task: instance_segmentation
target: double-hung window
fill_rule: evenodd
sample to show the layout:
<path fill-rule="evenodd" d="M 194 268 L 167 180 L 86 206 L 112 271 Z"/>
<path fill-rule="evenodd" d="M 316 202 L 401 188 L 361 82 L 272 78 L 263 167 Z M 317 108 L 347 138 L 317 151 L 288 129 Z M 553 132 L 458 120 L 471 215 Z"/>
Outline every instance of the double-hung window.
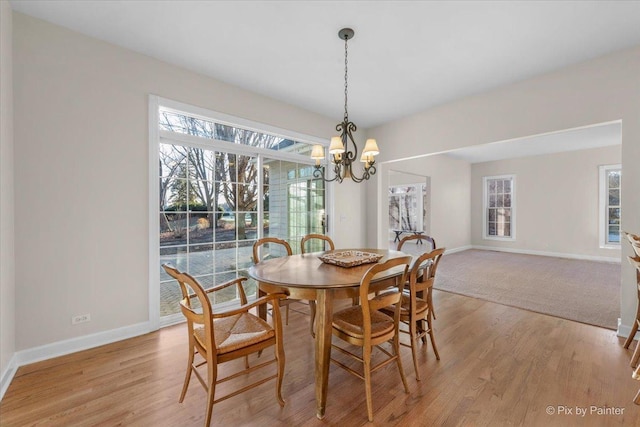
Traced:
<path fill-rule="evenodd" d="M 599 233 L 600 247 L 607 248 L 620 248 L 620 242 L 621 186 L 621 165 L 605 165 L 599 167 L 600 217 L 600 231 Z"/>
<path fill-rule="evenodd" d="M 500 176 L 491 176 L 483 178 L 483 234 L 485 239 L 510 240 L 515 240 L 515 175 L 502 175 Z"/>

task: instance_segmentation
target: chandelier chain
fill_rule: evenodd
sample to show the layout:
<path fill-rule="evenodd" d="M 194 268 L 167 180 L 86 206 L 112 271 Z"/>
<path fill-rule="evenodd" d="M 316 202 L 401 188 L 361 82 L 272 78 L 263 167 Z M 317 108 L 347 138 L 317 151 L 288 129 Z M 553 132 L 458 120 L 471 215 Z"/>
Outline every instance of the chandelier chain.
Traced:
<path fill-rule="evenodd" d="M 345 97 L 344 110 L 344 118 L 345 122 L 348 122 L 348 113 L 347 109 L 348 93 L 348 38 L 349 37 L 345 36 L 345 76 L 344 93 Z"/>

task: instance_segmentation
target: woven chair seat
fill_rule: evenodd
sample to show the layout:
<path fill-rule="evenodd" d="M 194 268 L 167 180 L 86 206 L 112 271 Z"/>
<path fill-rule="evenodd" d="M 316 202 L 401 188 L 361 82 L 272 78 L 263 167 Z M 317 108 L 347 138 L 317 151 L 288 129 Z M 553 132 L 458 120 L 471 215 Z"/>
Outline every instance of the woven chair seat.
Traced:
<path fill-rule="evenodd" d="M 249 313 L 242 313 L 232 316 L 218 319 L 214 319 L 214 335 L 218 354 L 223 354 L 267 340 L 275 336 L 275 332 L 271 326 L 265 321 L 256 316 Z M 194 328 L 194 333 L 195 337 L 202 346 L 206 348 L 204 327 Z"/>
<path fill-rule="evenodd" d="M 333 327 L 341 331 L 346 334 L 356 338 L 364 338 L 362 307 L 358 306 L 352 306 L 337 312 L 333 316 Z M 373 311 L 371 315 L 372 338 L 390 332 L 394 329 L 394 323 L 393 318 L 379 311 Z"/>
<path fill-rule="evenodd" d="M 402 294 L 402 302 L 400 315 L 404 317 L 410 315 L 410 296 Z M 424 313 L 429 307 L 428 302 L 420 298 L 416 298 L 416 314 Z M 385 307 L 380 310 L 390 315 L 393 315 L 395 308 L 393 307 Z"/>

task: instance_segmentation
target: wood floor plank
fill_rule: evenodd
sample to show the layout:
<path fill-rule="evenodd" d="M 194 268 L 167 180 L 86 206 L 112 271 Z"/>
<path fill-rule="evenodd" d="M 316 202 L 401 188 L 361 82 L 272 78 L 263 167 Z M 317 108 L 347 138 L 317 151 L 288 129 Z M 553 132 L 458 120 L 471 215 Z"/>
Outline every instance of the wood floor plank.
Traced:
<path fill-rule="evenodd" d="M 286 370 L 283 391 L 286 404 L 283 409 L 276 403 L 274 382 L 269 382 L 214 406 L 212 425 L 301 426 L 340 425 L 471 426 L 523 425 L 578 426 L 640 425 L 640 407 L 631 403 L 640 383 L 632 379 L 628 362 L 634 348 L 625 350 L 613 331 L 437 290 L 434 295 L 437 317 L 433 324 L 442 360 L 437 361 L 429 345 L 421 346 L 418 359 L 423 381 L 416 381 L 409 348 L 400 348 L 411 394 L 405 394 L 395 365 L 373 373 L 374 424 L 367 421 L 363 382 L 335 366 L 331 366 L 326 415 L 322 421 L 315 417 L 314 355 L 313 341 L 308 332 L 308 316 L 302 311 L 291 311 L 289 325 L 285 327 Z M 194 378 L 183 404 L 178 402 L 186 365 L 186 325 L 177 325 L 150 334 L 20 368 L 0 405 L 0 425 L 5 426 L 202 426 L 206 394 Z M 622 415 L 598 415 L 597 410 L 620 408 Z M 233 384 L 224 383 L 218 391 L 227 392 Z M 584 416 L 576 414 L 576 408 L 587 410 Z M 230 371 L 234 364 L 223 368 L 223 374 Z M 236 385 L 247 382 L 241 378 Z"/>

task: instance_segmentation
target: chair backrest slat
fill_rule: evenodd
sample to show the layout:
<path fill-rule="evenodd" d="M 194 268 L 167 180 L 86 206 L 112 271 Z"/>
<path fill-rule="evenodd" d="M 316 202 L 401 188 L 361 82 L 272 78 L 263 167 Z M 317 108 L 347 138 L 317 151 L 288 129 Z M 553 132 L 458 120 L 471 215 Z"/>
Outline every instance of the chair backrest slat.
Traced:
<path fill-rule="evenodd" d="M 411 257 L 409 256 L 402 256 L 404 257 L 393 258 L 381 263 L 375 265 L 366 272 L 360 282 L 360 299 L 364 322 L 365 336 L 371 334 L 371 312 L 375 311 L 383 307 L 398 303 L 400 301 L 402 289 L 407 279 L 407 274 Z M 389 270 L 394 268 L 403 268 L 402 275 L 395 281 L 396 285 L 392 287 L 388 290 L 384 291 L 370 299 L 370 289 L 371 283 L 375 278 L 378 273 Z M 397 306 L 399 311 L 399 303 Z"/>
<path fill-rule="evenodd" d="M 325 235 L 319 234 L 309 234 L 302 237 L 300 245 L 301 251 L 302 255 L 303 254 L 307 253 L 305 245 L 306 242 L 313 239 L 317 239 L 322 240 L 328 244 L 329 246 L 329 250 L 335 250 L 335 246 L 334 243 L 331 238 Z"/>
<path fill-rule="evenodd" d="M 439 248 L 423 254 L 413 261 L 409 277 L 410 289 L 413 293 L 427 290 L 433 286 L 438 265 L 442 256 L 445 251 L 445 248 Z"/>
<path fill-rule="evenodd" d="M 182 299 L 187 299 L 187 305 L 190 306 L 190 297 L 195 297 L 195 294 L 190 292 L 187 286 L 181 278 L 181 272 L 177 269 L 171 265 L 167 264 L 163 264 L 162 266 L 166 273 L 178 282 L 180 290 L 182 295 Z"/>
<path fill-rule="evenodd" d="M 262 248 L 266 245 L 271 243 L 282 246 L 288 257 L 292 255 L 292 251 L 291 247 L 288 242 L 282 239 L 274 237 L 266 237 L 258 240 L 254 243 L 253 248 L 253 255 L 252 259 L 254 263 L 260 262 L 268 256 L 261 256 L 260 252 Z"/>
<path fill-rule="evenodd" d="M 213 322 L 212 314 L 213 312 L 211 303 L 204 289 L 197 280 L 187 273 L 182 272 L 164 263 L 163 267 L 165 271 L 179 283 L 183 297 L 180 302 L 181 310 L 186 319 L 190 333 L 193 333 L 193 324 L 199 324 L 204 326 L 205 330 L 205 336 L 207 343 L 207 348 L 215 349 L 215 344 Z M 201 312 L 196 311 L 191 305 L 191 298 L 195 295 L 201 306 Z"/>

